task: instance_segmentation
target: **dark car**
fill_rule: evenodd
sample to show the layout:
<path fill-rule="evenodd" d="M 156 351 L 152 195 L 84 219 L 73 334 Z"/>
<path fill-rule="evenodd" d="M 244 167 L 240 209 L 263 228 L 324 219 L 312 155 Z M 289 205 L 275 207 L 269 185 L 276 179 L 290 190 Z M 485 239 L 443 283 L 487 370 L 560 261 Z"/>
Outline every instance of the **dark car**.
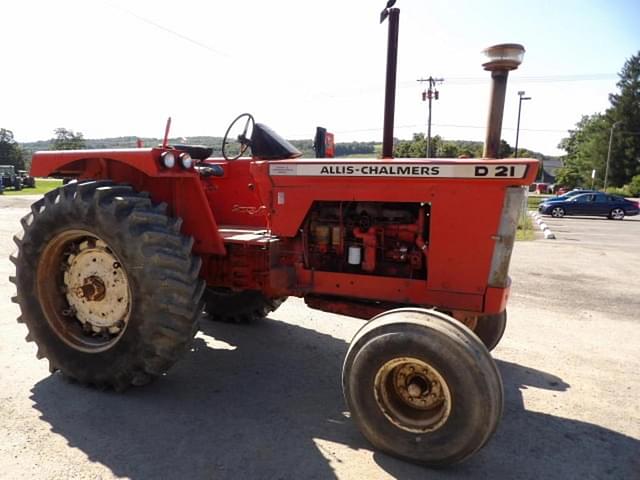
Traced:
<path fill-rule="evenodd" d="M 605 216 L 611 219 L 621 220 L 626 216 L 638 215 L 640 212 L 640 204 L 621 197 L 598 192 L 594 193 L 579 194 L 562 201 L 555 200 L 541 203 L 538 209 L 540 213 L 549 215 L 558 218 L 568 215 L 601 216 Z"/>
<path fill-rule="evenodd" d="M 564 201 L 581 194 L 588 193 L 599 193 L 595 190 L 575 189 L 558 196 L 546 199 L 544 203 Z"/>

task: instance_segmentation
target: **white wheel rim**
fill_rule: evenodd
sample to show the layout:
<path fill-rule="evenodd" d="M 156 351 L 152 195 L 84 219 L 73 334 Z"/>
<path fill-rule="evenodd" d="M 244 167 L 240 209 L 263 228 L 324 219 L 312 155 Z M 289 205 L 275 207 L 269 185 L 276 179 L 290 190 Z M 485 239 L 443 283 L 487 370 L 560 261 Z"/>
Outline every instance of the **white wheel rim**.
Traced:
<path fill-rule="evenodd" d="M 74 349 L 89 353 L 99 353 L 112 347 L 122 338 L 128 325 L 132 307 L 132 295 L 127 274 L 115 252 L 103 241 L 94 234 L 85 230 L 67 230 L 60 233 L 48 242 L 40 257 L 36 273 L 37 294 L 44 316 L 56 335 Z"/>
<path fill-rule="evenodd" d="M 97 239 L 95 242 L 85 241 L 80 244 L 78 254 L 70 255 L 67 260 L 69 267 L 64 273 L 64 282 L 66 293 L 66 297 L 70 307 L 75 311 L 76 318 L 94 332 L 107 331 L 113 335 L 123 329 L 128 319 L 128 315 L 130 302 L 129 285 L 126 273 L 115 256 L 103 241 Z"/>

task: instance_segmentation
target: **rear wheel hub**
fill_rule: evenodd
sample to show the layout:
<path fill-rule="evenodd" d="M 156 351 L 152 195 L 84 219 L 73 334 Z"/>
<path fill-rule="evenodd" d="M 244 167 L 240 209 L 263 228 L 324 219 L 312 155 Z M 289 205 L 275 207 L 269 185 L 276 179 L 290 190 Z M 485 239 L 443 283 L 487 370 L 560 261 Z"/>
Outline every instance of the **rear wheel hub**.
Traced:
<path fill-rule="evenodd" d="M 76 318 L 96 333 L 106 329 L 111 333 L 116 333 L 124 326 L 130 301 L 127 276 L 114 255 L 103 241 L 88 239 L 79 244 L 77 254 L 71 253 L 67 259 L 68 268 L 64 274 L 64 282 L 66 297 L 70 307 L 75 311 Z"/>
<path fill-rule="evenodd" d="M 113 346 L 123 334 L 129 321 L 132 301 L 128 276 L 119 259 L 106 242 L 84 230 L 69 230 L 59 234 L 48 243 L 41 255 L 37 271 L 38 296 L 47 320 L 57 335 L 67 344 L 79 350 L 87 352 L 101 352 Z"/>

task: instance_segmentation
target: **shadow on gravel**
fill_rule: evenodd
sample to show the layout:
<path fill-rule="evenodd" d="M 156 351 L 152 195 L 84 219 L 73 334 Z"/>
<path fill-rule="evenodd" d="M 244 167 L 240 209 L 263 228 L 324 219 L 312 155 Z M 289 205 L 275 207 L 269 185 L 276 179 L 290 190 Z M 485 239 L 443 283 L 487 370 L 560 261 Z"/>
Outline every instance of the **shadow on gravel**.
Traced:
<path fill-rule="evenodd" d="M 343 461 L 331 455 L 331 443 L 346 445 L 354 450 L 371 448 L 346 416 L 340 386 L 340 367 L 348 345 L 340 339 L 282 322 L 267 320 L 256 325 L 242 326 L 203 322 L 204 333 L 225 343 L 210 346 L 210 337 L 197 337 L 194 350 L 164 378 L 145 388 L 134 388 L 123 394 L 95 391 L 66 381 L 59 375 L 48 377 L 34 386 L 31 397 L 43 420 L 72 446 L 84 452 L 90 460 L 108 466 L 116 476 L 140 479 L 260 478 L 334 478 L 336 474 L 329 463 Z M 570 387 L 557 377 L 521 366 L 499 361 L 505 387 L 505 415 L 496 435 L 484 449 L 466 463 L 446 470 L 430 470 L 377 453 L 373 456 L 379 466 L 396 478 L 632 478 L 638 471 L 637 454 L 640 450 L 640 441 L 594 425 L 525 410 L 520 390 L 531 387 L 563 391 Z"/>
<path fill-rule="evenodd" d="M 498 360 L 497 363 L 502 374 L 505 392 L 505 408 L 502 421 L 493 439 L 479 452 L 466 462 L 445 471 L 437 471 L 427 476 L 423 472 L 420 478 L 529 479 L 625 479 L 636 478 L 640 469 L 640 440 L 592 424 L 531 411 L 525 409 L 521 391 L 532 387 L 561 392 L 571 387 L 559 378 L 550 374 L 523 366 Z M 407 473 L 407 467 L 402 462 L 377 452 L 374 457 L 380 466 L 397 478 L 419 478 L 418 474 Z"/>

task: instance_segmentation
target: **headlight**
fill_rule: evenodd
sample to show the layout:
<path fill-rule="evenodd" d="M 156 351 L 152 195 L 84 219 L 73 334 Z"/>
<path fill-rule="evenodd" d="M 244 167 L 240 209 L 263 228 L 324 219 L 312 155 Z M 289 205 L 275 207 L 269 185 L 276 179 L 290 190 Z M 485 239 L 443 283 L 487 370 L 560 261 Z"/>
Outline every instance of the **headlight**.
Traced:
<path fill-rule="evenodd" d="M 179 158 L 181 165 L 184 169 L 188 169 L 192 167 L 193 163 L 193 159 L 192 158 L 188 153 L 184 152 L 179 155 Z"/>
<path fill-rule="evenodd" d="M 171 151 L 166 151 L 161 154 L 161 164 L 166 168 L 173 168 L 175 165 L 176 161 L 175 156 Z"/>

